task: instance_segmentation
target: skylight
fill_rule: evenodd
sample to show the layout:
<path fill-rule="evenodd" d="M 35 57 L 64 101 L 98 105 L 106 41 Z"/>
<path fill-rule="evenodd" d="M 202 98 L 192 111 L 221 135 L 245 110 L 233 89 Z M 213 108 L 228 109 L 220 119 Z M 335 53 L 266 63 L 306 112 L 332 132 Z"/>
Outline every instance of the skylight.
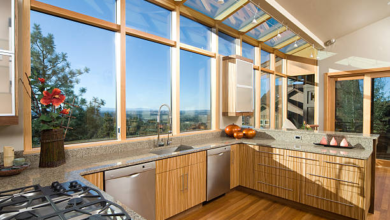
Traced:
<path fill-rule="evenodd" d="M 237 30 L 240 30 L 246 26 L 252 23 L 253 19 L 257 19 L 266 14 L 262 10 L 251 3 L 249 3 L 232 15 L 226 19 L 223 23 Z"/>
<path fill-rule="evenodd" d="M 225 0 L 223 4 L 219 4 L 216 0 L 187 0 L 184 4 L 184 5 L 189 7 L 206 15 L 212 18 L 216 17 L 227 9 L 231 6 L 236 3 L 236 0 Z"/>

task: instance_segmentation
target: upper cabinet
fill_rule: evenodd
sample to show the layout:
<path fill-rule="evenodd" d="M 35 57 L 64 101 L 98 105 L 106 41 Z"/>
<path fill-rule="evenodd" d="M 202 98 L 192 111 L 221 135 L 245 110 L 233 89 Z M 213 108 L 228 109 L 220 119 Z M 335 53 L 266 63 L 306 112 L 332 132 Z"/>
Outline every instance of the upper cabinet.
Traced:
<path fill-rule="evenodd" d="M 0 3 L 0 104 L 0 125 L 6 125 L 17 124 L 17 119 L 16 96 L 16 92 L 15 57 L 16 46 L 15 42 L 16 30 L 15 26 L 16 10 L 15 0 L 1 0 Z"/>
<path fill-rule="evenodd" d="M 253 61 L 238 55 L 223 57 L 222 72 L 222 112 L 224 116 L 252 116 L 254 109 L 254 92 Z"/>

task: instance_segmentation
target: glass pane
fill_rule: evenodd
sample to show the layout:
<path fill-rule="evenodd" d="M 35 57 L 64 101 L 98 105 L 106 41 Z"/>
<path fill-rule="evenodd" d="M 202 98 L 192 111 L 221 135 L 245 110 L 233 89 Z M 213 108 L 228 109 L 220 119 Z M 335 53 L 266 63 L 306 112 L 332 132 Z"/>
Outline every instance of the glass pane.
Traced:
<path fill-rule="evenodd" d="M 314 105 L 315 89 L 314 82 L 315 76 L 313 73 L 312 75 L 300 76 L 288 77 L 287 82 L 287 118 L 299 129 L 303 127 L 304 121 L 308 124 L 314 124 Z"/>
<path fill-rule="evenodd" d="M 6 50 L 8 51 L 12 49 L 12 45 L 13 43 L 11 39 L 10 41 L 10 37 L 12 33 L 12 25 L 11 21 L 12 15 L 12 1 L 14 0 L 3 0 L 1 1 L 0 2 L 0 50 Z"/>
<path fill-rule="evenodd" d="M 261 99 L 260 126 L 262 128 L 269 128 L 270 124 L 270 74 L 268 73 L 262 72 L 261 75 Z"/>
<path fill-rule="evenodd" d="M 126 26 L 145 32 L 166 38 L 170 40 L 171 32 L 171 11 L 165 9 L 147 1 L 143 0 L 126 0 Z"/>
<path fill-rule="evenodd" d="M 210 80 L 211 76 L 211 58 L 205 56 L 182 50 L 181 49 L 180 58 L 180 128 L 181 132 L 184 132 L 200 130 L 207 130 L 211 129 L 211 103 L 210 99 L 211 93 L 211 84 Z"/>
<path fill-rule="evenodd" d="M 306 44 L 306 41 L 302 39 L 299 40 L 284 47 L 278 50 L 284 53 L 287 53 L 293 50 Z"/>
<path fill-rule="evenodd" d="M 283 83 L 283 77 L 276 75 L 275 76 L 275 128 L 278 129 L 282 128 L 283 118 L 283 92 L 284 88 Z"/>
<path fill-rule="evenodd" d="M 188 18 L 181 16 L 180 19 L 180 39 L 181 43 L 183 43 L 203 49 L 207 50 L 211 50 L 211 28 L 210 28 Z"/>
<path fill-rule="evenodd" d="M 218 52 L 219 54 L 224 56 L 235 55 L 236 53 L 236 49 L 235 38 L 221 32 L 219 32 L 218 35 L 219 35 L 218 46 Z"/>
<path fill-rule="evenodd" d="M 116 72 L 115 33 L 113 32 L 53 16 L 31 11 L 31 68 L 32 76 L 36 79 L 38 77 L 46 79 L 46 86 L 54 86 L 62 90 L 66 98 L 65 102 L 70 103 L 74 102 L 80 108 L 73 108 L 72 113 L 73 118 L 70 123 L 71 130 L 68 130 L 65 141 L 68 144 L 113 139 L 117 138 L 116 115 Z M 41 125 L 38 120 L 36 113 L 32 112 L 32 130 L 33 145 L 38 147 L 40 134 Z M 43 64 L 42 50 L 45 55 L 46 60 Z M 40 94 L 37 88 L 34 88 L 35 93 Z"/>
<path fill-rule="evenodd" d="M 13 64 L 13 57 L 9 55 L 4 55 L 0 54 L 0 104 L 1 102 L 0 109 L 0 115 L 12 115 L 13 113 L 14 100 L 13 97 L 13 86 L 14 82 L 13 81 L 14 77 Z"/>
<path fill-rule="evenodd" d="M 335 90 L 335 131 L 350 132 L 362 133 L 363 123 L 363 79 L 359 80 L 354 80 L 336 81 Z"/>
<path fill-rule="evenodd" d="M 274 19 L 272 18 L 268 20 L 250 31 L 246 34 L 256 39 L 258 39 L 262 38 L 271 33 L 277 30 L 282 27 L 282 24 L 281 24 Z"/>
<path fill-rule="evenodd" d="M 283 58 L 276 56 L 275 57 L 275 71 L 280 73 L 284 73 L 283 70 Z"/>
<path fill-rule="evenodd" d="M 116 0 L 98 0 L 100 1 L 92 0 L 38 0 L 38 1 L 55 6 L 69 10 L 79 13 L 94 17 L 114 23 L 116 23 Z"/>
<path fill-rule="evenodd" d="M 223 12 L 231 6 L 237 1 L 235 0 L 225 0 L 224 3 L 220 4 L 217 0 L 187 0 L 184 4 L 184 5 L 189 7 L 202 13 L 210 17 L 214 18 Z"/>
<path fill-rule="evenodd" d="M 227 19 L 223 21 L 223 23 L 234 28 L 234 29 L 239 30 L 248 25 L 252 23 L 253 19 L 256 19 L 264 15 L 265 13 L 260 9 L 253 4 L 249 3 L 232 15 L 227 18 Z"/>
<path fill-rule="evenodd" d="M 153 135 L 157 135 L 157 113 L 160 105 L 165 104 L 171 105 L 171 64 L 170 47 L 138 38 L 127 36 L 126 39 L 126 124 L 126 133 L 127 137 L 132 137 Z M 161 114 L 164 133 L 170 129 L 166 125 L 168 121 L 168 109 L 164 107 Z M 153 60 L 153 65 L 148 64 Z"/>
<path fill-rule="evenodd" d="M 275 36 L 275 37 L 265 42 L 265 44 L 267 44 L 269 46 L 273 47 L 297 35 L 294 34 L 294 33 L 289 30 L 288 30 L 286 31 L 285 31 L 281 33 L 280 34 L 280 38 L 279 36 Z"/>
<path fill-rule="evenodd" d="M 266 51 L 262 50 L 261 51 L 261 67 L 263 68 L 270 69 L 270 53 Z"/>
<path fill-rule="evenodd" d="M 383 159 L 390 160 L 390 86 L 389 88 L 390 82 L 390 78 L 376 78 L 372 80 L 372 109 L 371 128 L 373 134 L 380 134 L 377 146 L 377 159 Z"/>
<path fill-rule="evenodd" d="M 255 47 L 247 43 L 243 42 L 242 43 L 242 56 L 246 57 L 247 58 L 252 59 L 253 62 L 255 62 Z"/>

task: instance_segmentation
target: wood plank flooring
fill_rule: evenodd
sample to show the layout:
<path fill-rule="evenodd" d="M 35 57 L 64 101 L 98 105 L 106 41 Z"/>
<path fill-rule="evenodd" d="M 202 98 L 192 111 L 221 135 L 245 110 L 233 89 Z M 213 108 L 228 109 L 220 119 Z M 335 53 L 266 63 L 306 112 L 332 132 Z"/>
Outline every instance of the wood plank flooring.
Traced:
<path fill-rule="evenodd" d="M 170 218 L 170 220 L 236 220 L 270 220 L 324 220 L 327 218 L 320 217 L 313 214 L 289 207 L 266 199 L 237 190 L 233 190 L 226 195 L 215 200 L 205 205 L 194 208 L 186 212 Z M 390 168 L 376 167 L 376 186 L 375 209 L 375 214 L 368 214 L 368 220 L 381 220 L 390 219 Z"/>

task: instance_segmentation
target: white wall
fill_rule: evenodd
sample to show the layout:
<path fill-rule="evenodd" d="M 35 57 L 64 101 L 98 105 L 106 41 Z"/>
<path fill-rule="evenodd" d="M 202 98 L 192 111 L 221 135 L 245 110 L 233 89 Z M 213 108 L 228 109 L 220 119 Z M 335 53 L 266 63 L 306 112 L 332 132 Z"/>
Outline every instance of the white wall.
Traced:
<path fill-rule="evenodd" d="M 22 86 L 18 81 L 17 83 L 19 90 L 19 96 L 17 101 L 19 109 L 19 124 L 14 126 L 0 126 L 0 152 L 2 152 L 4 146 L 10 146 L 14 147 L 16 151 L 23 150 L 24 148 L 23 141 L 24 143 L 23 134 L 23 105 L 22 107 L 23 101 L 22 97 L 23 91 Z M 18 29 L 19 33 L 18 38 L 18 56 L 17 60 L 18 70 L 19 77 L 23 76 L 22 61 L 22 48 L 23 44 L 22 39 L 22 23 L 21 8 L 22 0 L 18 0 L 19 15 L 18 20 Z"/>
<path fill-rule="evenodd" d="M 319 52 L 319 71 L 320 75 L 319 88 L 319 115 L 320 129 L 323 130 L 324 119 L 323 114 L 324 116 L 324 74 L 330 72 L 335 72 L 353 70 L 386 67 L 390 67 L 390 17 L 385 18 L 385 19 L 378 21 L 356 31 L 337 39 L 336 43 L 325 50 Z"/>

